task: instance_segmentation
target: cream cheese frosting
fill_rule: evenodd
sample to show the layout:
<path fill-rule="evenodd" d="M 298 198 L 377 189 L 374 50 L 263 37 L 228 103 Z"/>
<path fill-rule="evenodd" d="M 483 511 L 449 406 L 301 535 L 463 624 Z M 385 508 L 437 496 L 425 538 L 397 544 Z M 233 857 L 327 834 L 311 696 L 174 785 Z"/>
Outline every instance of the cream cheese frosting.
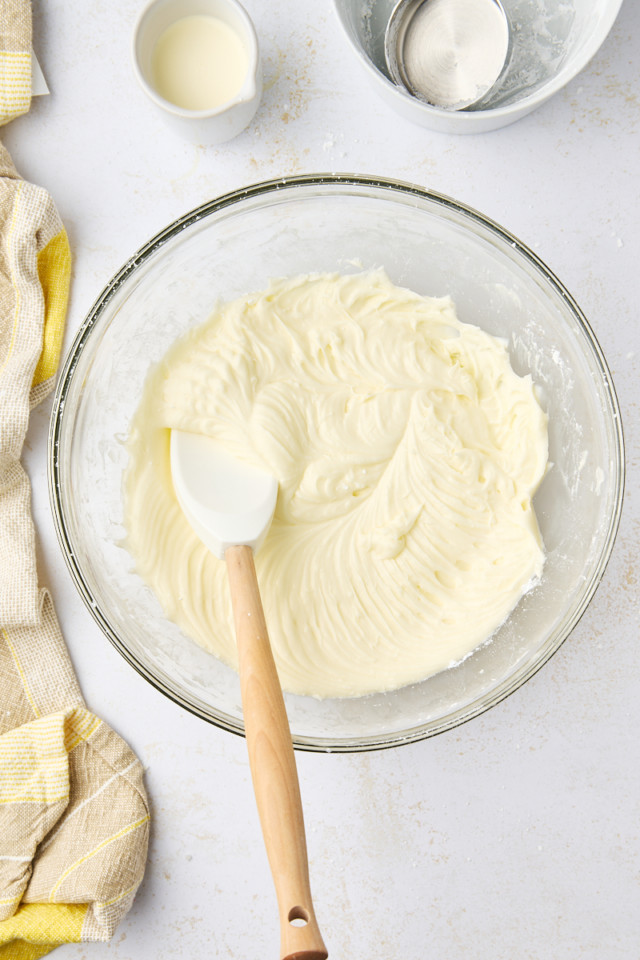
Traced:
<path fill-rule="evenodd" d="M 547 422 L 530 377 L 514 373 L 505 342 L 458 320 L 450 298 L 427 298 L 393 284 L 383 271 L 348 275 L 313 275 L 272 281 L 267 289 L 220 306 L 206 324 L 187 333 L 149 374 L 129 438 L 130 462 L 125 485 L 127 544 L 139 573 L 156 593 L 167 616 L 195 641 L 234 667 L 236 651 L 224 562 L 211 555 L 191 530 L 175 499 L 169 465 L 169 429 L 176 428 L 212 435 L 236 458 L 268 470 L 279 479 L 279 494 L 273 524 L 255 560 L 275 660 L 284 690 L 320 697 L 351 697 L 395 688 L 423 679 L 463 659 L 493 634 L 541 572 L 545 556 L 531 500 L 547 465 Z"/>

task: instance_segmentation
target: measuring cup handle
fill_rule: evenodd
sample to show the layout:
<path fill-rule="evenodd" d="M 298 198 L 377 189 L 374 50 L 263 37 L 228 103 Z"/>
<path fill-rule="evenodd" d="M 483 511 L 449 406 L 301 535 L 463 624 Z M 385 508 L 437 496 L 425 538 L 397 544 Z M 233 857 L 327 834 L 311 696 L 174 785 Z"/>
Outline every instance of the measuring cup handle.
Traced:
<path fill-rule="evenodd" d="M 311 897 L 304 823 L 295 758 L 283 696 L 271 649 L 256 577 L 252 548 L 246 546 L 229 547 L 225 553 L 236 631 L 245 733 L 256 800 L 279 907 L 281 939 L 281 960 L 324 960 L 328 956 L 316 920 Z"/>

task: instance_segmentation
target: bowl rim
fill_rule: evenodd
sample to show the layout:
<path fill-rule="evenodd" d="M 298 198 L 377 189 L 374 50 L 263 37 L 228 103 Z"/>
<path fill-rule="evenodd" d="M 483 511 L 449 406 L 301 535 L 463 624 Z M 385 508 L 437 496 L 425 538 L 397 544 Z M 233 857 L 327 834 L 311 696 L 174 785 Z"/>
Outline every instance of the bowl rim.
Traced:
<path fill-rule="evenodd" d="M 352 753 L 389 748 L 422 740 L 453 729 L 484 713 L 523 686 L 558 650 L 576 627 L 598 588 L 612 553 L 619 527 L 624 495 L 626 467 L 624 435 L 620 408 L 611 372 L 594 332 L 576 301 L 545 263 L 530 249 L 502 226 L 473 208 L 448 196 L 405 181 L 366 175 L 338 173 L 296 175 L 262 181 L 229 192 L 195 207 L 157 233 L 123 264 L 97 297 L 76 334 L 61 366 L 54 395 L 49 424 L 47 463 L 49 497 L 55 530 L 72 580 L 91 615 L 107 638 L 130 665 L 157 690 L 189 712 L 231 733 L 244 736 L 243 722 L 219 710 L 216 715 L 169 688 L 142 662 L 133 654 L 115 632 L 90 589 L 77 558 L 66 522 L 61 494 L 61 468 L 58 451 L 63 424 L 63 412 L 82 353 L 106 306 L 132 273 L 165 243 L 181 233 L 187 227 L 243 201 L 259 199 L 263 195 L 273 196 L 301 187 L 342 188 L 346 191 L 378 190 L 407 198 L 415 197 L 456 213 L 480 225 L 506 243 L 535 268 L 569 307 L 600 368 L 610 404 L 617 484 L 613 506 L 596 565 L 587 589 L 569 619 L 555 637 L 548 638 L 535 657 L 500 683 L 479 701 L 451 711 L 437 720 L 421 724 L 407 730 L 364 737 L 324 738 L 293 734 L 294 748 L 304 751 L 328 753 Z"/>
<path fill-rule="evenodd" d="M 398 103 L 411 108 L 425 117 L 432 117 L 435 122 L 448 118 L 453 123 L 459 123 L 461 128 L 476 127 L 480 119 L 494 122 L 516 120 L 539 107 L 575 78 L 587 65 L 603 45 L 615 23 L 622 7 L 623 0 L 606 0 L 608 6 L 604 10 L 600 29 L 593 34 L 592 41 L 586 45 L 569 70 L 564 66 L 546 83 L 531 93 L 512 103 L 475 111 L 452 111 L 429 104 L 416 98 L 389 79 L 373 62 L 361 46 L 352 36 L 340 0 L 333 0 L 333 7 L 349 45 L 369 74 L 389 95 L 398 98 Z"/>

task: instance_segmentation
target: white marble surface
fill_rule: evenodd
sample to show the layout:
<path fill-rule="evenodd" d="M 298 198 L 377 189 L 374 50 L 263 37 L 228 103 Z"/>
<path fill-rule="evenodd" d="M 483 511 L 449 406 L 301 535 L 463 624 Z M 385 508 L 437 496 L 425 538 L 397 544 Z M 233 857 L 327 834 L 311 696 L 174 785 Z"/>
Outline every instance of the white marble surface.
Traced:
<path fill-rule="evenodd" d="M 603 49 L 580 76 L 538 112 L 501 131 L 461 138 L 431 133 L 398 118 L 376 98 L 351 55 L 330 4 L 316 0 L 245 0 L 262 42 L 266 87 L 262 105 L 249 130 L 224 148 L 204 149 L 167 131 L 135 85 L 129 61 L 130 36 L 138 5 L 124 0 L 34 0 L 35 47 L 52 92 L 1 134 L 23 176 L 52 192 L 68 230 L 75 256 L 68 343 L 103 286 L 129 255 L 159 229 L 200 202 L 250 182 L 298 172 L 347 171 L 408 179 L 466 202 L 507 227 L 540 255 L 578 299 L 608 357 L 623 409 L 628 455 L 627 495 L 620 534 L 602 585 L 581 623 L 554 658 L 514 696 L 455 732 L 400 749 L 358 756 L 299 755 L 315 904 L 333 960 L 427 960 L 514 960 L 636 960 L 640 952 L 638 727 L 640 719 L 638 552 L 640 521 L 638 381 L 640 277 L 640 79 L 640 3 L 627 0 Z M 131 912 L 109 944 L 64 946 L 55 955 L 62 960 L 278 957 L 276 907 L 253 802 L 244 742 L 184 713 L 145 683 L 105 640 L 80 601 L 61 556 L 52 526 L 46 484 L 47 407 L 34 412 L 25 458 L 33 481 L 41 580 L 50 586 L 87 702 L 130 742 L 145 764 L 153 812 L 153 832 L 146 878 Z"/>

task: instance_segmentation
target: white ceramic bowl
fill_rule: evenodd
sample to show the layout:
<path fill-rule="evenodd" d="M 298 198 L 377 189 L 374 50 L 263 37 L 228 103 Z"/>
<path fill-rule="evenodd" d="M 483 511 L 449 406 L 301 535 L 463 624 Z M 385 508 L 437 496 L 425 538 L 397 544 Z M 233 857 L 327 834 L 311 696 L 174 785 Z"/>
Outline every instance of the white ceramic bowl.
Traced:
<path fill-rule="evenodd" d="M 334 0 L 335 11 L 348 41 L 376 91 L 386 103 L 408 120 L 435 131 L 452 134 L 485 132 L 508 125 L 536 109 L 561 89 L 581 71 L 595 54 L 612 28 L 623 0 L 502 0 L 511 25 L 512 43 L 511 58 L 500 87 L 486 105 L 476 110 L 451 111 L 431 106 L 417 99 L 392 82 L 387 71 L 384 52 L 384 33 L 396 0 Z"/>
<path fill-rule="evenodd" d="M 622 500 L 624 460 L 619 410 L 607 365 L 590 328 L 574 300 L 538 258 L 505 230 L 457 202 L 407 184 L 362 177 L 323 175 L 291 178 L 253 186 L 205 204 L 171 225 L 131 258 L 103 291 L 80 329 L 61 374 L 51 421 L 49 472 L 54 517 L 68 566 L 94 618 L 125 658 L 147 679 L 174 700 L 204 718 L 238 734 L 243 730 L 238 675 L 179 632 L 163 615 L 156 597 L 134 572 L 132 559 L 123 547 L 122 477 L 128 461 L 125 443 L 147 373 L 179 335 L 208 318 L 216 302 L 263 288 L 271 277 L 321 271 L 341 272 L 384 266 L 392 280 L 424 294 L 453 296 L 460 318 L 507 339 L 514 369 L 532 376 L 541 389 L 549 417 L 550 457 L 554 464 L 536 495 L 535 504 L 547 555 L 543 577 L 490 642 L 454 668 L 401 690 L 348 700 L 320 700 L 298 696 L 285 697 L 295 744 L 305 749 L 354 751 L 394 745 L 430 736 L 472 718 L 520 687 L 566 639 L 590 600 L 603 573 L 617 529 Z"/>

